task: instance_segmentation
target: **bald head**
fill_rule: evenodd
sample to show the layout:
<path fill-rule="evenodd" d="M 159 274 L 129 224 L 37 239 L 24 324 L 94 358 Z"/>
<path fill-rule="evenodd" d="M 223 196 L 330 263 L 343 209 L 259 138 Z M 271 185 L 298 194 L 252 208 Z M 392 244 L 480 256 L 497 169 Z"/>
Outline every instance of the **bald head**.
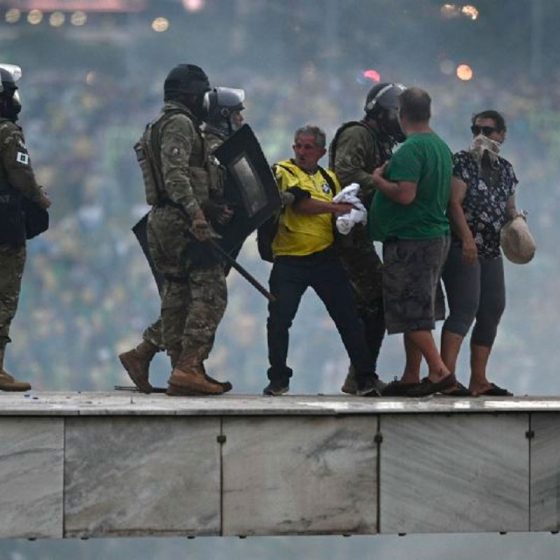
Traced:
<path fill-rule="evenodd" d="M 411 123 L 419 124 L 428 122 L 431 116 L 431 99 L 429 95 L 425 90 L 416 87 L 412 87 L 405 90 L 399 97 L 399 103 L 400 107 L 399 111 L 401 118 L 405 118 Z"/>

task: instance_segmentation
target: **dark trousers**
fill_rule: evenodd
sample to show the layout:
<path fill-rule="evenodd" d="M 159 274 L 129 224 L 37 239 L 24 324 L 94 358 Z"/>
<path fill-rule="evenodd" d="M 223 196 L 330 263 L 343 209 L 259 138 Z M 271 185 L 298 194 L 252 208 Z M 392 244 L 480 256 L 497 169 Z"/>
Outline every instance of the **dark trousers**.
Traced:
<path fill-rule="evenodd" d="M 377 362 L 386 330 L 384 314 L 382 290 L 382 263 L 363 226 L 355 226 L 349 236 L 339 236 L 337 243 L 337 253 L 348 276 L 352 287 L 357 306 L 358 317 L 364 322 L 366 339 L 372 358 L 373 370 L 377 371 Z"/>
<path fill-rule="evenodd" d="M 363 324 L 358 316 L 350 284 L 342 266 L 332 251 L 328 250 L 305 257 L 279 257 L 274 262 L 269 281 L 270 291 L 277 300 L 268 304 L 269 316 L 267 322 L 268 349 L 270 366 L 268 376 L 271 381 L 287 382 L 292 372 L 287 366 L 287 359 L 289 340 L 289 331 L 303 295 L 308 287 L 313 288 L 324 304 L 340 335 L 358 379 L 362 380 L 373 373 L 372 358 L 366 343 Z M 306 344 L 303 339 L 299 344 Z"/>
<path fill-rule="evenodd" d="M 443 278 L 447 295 L 450 312 L 448 317 L 444 324 L 443 329 L 464 337 L 476 319 L 475 325 L 471 335 L 471 342 L 476 345 L 492 347 L 497 334 L 498 325 L 505 309 L 506 299 L 503 263 L 502 257 L 490 258 L 479 257 L 475 264 L 469 265 L 464 262 L 461 247 L 452 246 L 443 272 Z"/>

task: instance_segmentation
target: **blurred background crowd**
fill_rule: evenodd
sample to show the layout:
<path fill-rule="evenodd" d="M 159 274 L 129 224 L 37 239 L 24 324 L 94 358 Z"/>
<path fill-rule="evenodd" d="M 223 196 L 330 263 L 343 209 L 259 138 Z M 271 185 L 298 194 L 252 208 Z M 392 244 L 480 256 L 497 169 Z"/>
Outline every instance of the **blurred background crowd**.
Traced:
<path fill-rule="evenodd" d="M 38 390 L 107 390 L 126 381 L 116 355 L 138 341 L 142 329 L 157 316 L 159 308 L 155 284 L 130 228 L 145 212 L 143 189 L 132 146 L 161 106 L 163 78 L 175 64 L 189 61 L 205 68 L 213 84 L 245 88 L 247 97 L 245 116 L 259 138 L 269 163 L 291 156 L 292 132 L 303 123 L 319 124 L 330 137 L 342 122 L 361 118 L 366 93 L 377 79 L 424 87 L 433 96 L 433 126 L 454 151 L 468 147 L 470 118 L 475 111 L 494 108 L 505 114 L 509 133 L 502 154 L 513 163 L 519 178 L 518 205 L 529 212 L 529 222 L 538 242 L 537 256 L 529 266 L 506 266 L 508 305 L 491 360 L 490 378 L 520 394 L 560 394 L 555 357 L 560 309 L 558 293 L 560 228 L 555 217 L 560 214 L 560 35 L 557 31 L 560 3 L 541 0 L 137 0 L 0 0 L 0 61 L 22 66 L 23 125 L 34 168 L 53 201 L 50 231 L 29 243 L 29 254 L 20 307 L 12 328 L 14 342 L 8 347 L 7 366 Z M 185 541 L 69 542 L 2 544 L 3 555 L 11 560 L 64 558 L 151 557 L 247 558 L 251 550 L 258 558 L 328 558 L 367 557 L 432 559 L 453 557 L 552 558 L 558 553 L 554 537 L 529 537 L 387 537 L 376 539 L 276 539 Z M 265 300 L 232 271 L 229 277 L 229 305 L 208 367 L 213 376 L 232 380 L 236 392 L 260 393 L 266 381 Z M 305 297 L 291 332 L 290 364 L 294 369 L 293 392 L 337 393 L 346 373 L 346 357 L 332 323 L 316 297 Z M 400 372 L 403 361 L 400 341 L 389 336 L 382 350 L 379 373 L 387 380 Z M 270 264 L 260 262 L 252 237 L 241 252 L 240 262 L 266 284 Z M 155 381 L 163 385 L 170 371 L 166 358 L 157 356 Z M 457 373 L 465 383 L 468 365 L 465 351 Z M 489 545 L 500 552 L 489 555 Z"/>
<path fill-rule="evenodd" d="M 247 96 L 245 117 L 256 133 L 270 163 L 291 156 L 292 132 L 305 122 L 322 126 L 330 137 L 342 122 L 361 118 L 365 94 L 376 81 L 395 81 L 427 88 L 433 99 L 433 126 L 454 151 L 468 146 L 471 113 L 492 107 L 505 113 L 509 132 L 502 154 L 513 163 L 520 181 L 517 204 L 526 211 L 539 246 L 537 258 L 527 267 L 507 266 L 506 277 L 509 303 L 491 362 L 491 376 L 519 393 L 552 393 L 560 389 L 554 375 L 555 328 L 558 311 L 556 278 L 559 265 L 553 248 L 560 237 L 555 218 L 559 211 L 558 152 L 560 145 L 560 99 L 557 40 L 549 28 L 560 12 L 556 3 L 480 0 L 474 5 L 427 0 L 346 0 L 283 0 L 119 0 L 58 2 L 54 0 L 0 0 L 0 60 L 21 65 L 22 125 L 39 182 L 45 186 L 53 202 L 50 232 L 31 242 L 22 295 L 7 354 L 8 367 L 40 389 L 108 389 L 124 380 L 116 355 L 137 341 L 144 326 L 157 316 L 159 300 L 149 269 L 129 228 L 146 212 L 141 179 L 132 148 L 147 122 L 156 115 L 161 104 L 163 78 L 171 67 L 180 62 L 199 63 L 207 72 L 213 84 L 245 88 Z M 217 377 L 232 379 L 236 391 L 259 392 L 265 380 L 266 360 L 265 329 L 266 301 L 232 271 L 229 278 L 229 306 L 208 366 Z M 345 353 L 320 302 L 305 298 L 292 332 L 290 362 L 295 371 L 294 392 L 337 392 L 346 371 Z M 390 337 L 382 350 L 380 372 L 387 380 L 403 367 L 399 343 Z M 240 261 L 266 284 L 269 266 L 259 260 L 254 239 L 248 239 Z M 163 385 L 170 368 L 162 355 L 156 362 L 157 377 Z"/>

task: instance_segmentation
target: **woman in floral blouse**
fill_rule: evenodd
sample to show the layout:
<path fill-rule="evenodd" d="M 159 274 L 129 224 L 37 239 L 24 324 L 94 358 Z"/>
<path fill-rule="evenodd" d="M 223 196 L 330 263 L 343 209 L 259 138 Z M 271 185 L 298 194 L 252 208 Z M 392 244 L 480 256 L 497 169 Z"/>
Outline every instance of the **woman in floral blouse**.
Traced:
<path fill-rule="evenodd" d="M 496 111 L 489 110 L 476 114 L 472 120 L 473 143 L 468 151 L 460 151 L 454 155 L 454 169 L 449 213 L 452 229 L 452 244 L 443 275 L 450 311 L 442 332 L 442 358 L 451 372 L 455 372 L 456 363 L 462 342 L 473 322 L 474 326 L 471 336 L 471 376 L 468 390 L 460 385 L 451 393 L 458 395 L 512 396 L 510 392 L 489 381 L 487 377 L 487 365 L 499 322 L 505 308 L 505 292 L 503 262 L 500 247 L 500 231 L 506 222 L 518 214 L 515 202 L 515 190 L 518 182 L 512 166 L 508 161 L 498 155 L 506 134 L 506 125 L 503 116 Z"/>

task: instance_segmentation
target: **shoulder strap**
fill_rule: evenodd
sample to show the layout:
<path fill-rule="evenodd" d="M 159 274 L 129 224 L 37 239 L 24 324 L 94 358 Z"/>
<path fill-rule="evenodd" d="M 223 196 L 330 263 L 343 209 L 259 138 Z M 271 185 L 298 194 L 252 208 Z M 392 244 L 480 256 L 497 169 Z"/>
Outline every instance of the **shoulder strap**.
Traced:
<path fill-rule="evenodd" d="M 360 126 L 366 129 L 371 133 L 371 130 L 366 124 L 361 121 L 348 121 L 350 122 L 343 123 L 336 132 L 334 137 L 330 144 L 329 151 L 329 167 L 334 170 L 335 166 L 336 149 L 340 135 L 347 129 L 353 126 Z"/>
<path fill-rule="evenodd" d="M 334 180 L 330 174 L 328 173 L 326 169 L 320 166 L 319 165 L 319 170 L 321 174 L 328 184 L 330 189 L 333 196 L 333 197 L 336 196 L 336 186 Z"/>
<path fill-rule="evenodd" d="M 333 179 L 326 169 L 320 166 L 317 167 L 319 171 L 325 180 L 328 184 L 331 191 L 334 197 L 336 194 L 336 187 L 335 183 Z M 297 177 L 297 175 L 288 167 L 277 163 L 272 166 L 273 173 L 275 173 L 277 167 L 281 168 L 292 175 L 292 176 Z"/>

